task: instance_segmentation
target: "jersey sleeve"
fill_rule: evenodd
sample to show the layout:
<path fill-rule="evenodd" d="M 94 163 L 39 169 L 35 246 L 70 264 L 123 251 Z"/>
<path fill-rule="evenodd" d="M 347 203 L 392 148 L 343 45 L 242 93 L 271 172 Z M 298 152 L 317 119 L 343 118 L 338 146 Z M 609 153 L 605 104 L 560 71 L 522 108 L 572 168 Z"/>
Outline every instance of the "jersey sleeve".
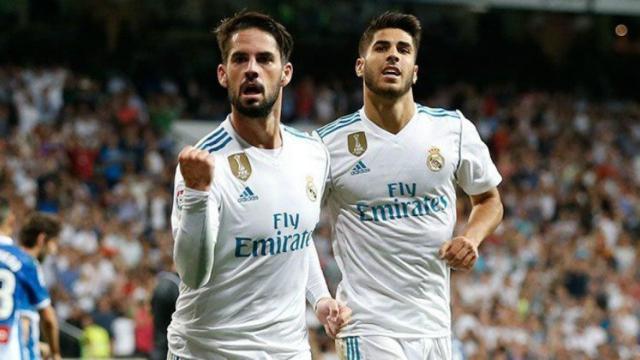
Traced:
<path fill-rule="evenodd" d="M 27 303 L 37 310 L 40 310 L 50 305 L 51 303 L 49 294 L 44 282 L 44 277 L 41 269 L 39 265 L 32 261 L 28 262 L 25 262 L 21 270 L 21 282 L 25 292 Z"/>
<path fill-rule="evenodd" d="M 176 172 L 174 190 L 174 201 L 171 218 L 172 232 L 174 239 L 174 261 L 181 280 L 188 286 L 192 288 L 198 288 L 208 281 L 213 267 L 214 252 L 219 226 L 219 194 L 214 188 L 213 183 L 210 191 L 200 191 L 192 189 L 186 187 L 178 165 Z"/>
<path fill-rule="evenodd" d="M 175 239 L 177 230 L 179 229 L 179 224 L 183 208 L 185 203 L 185 199 L 189 200 L 193 200 L 193 195 L 197 195 L 197 193 L 205 193 L 196 191 L 198 190 L 187 189 L 178 164 L 176 168 L 174 180 L 174 189 L 173 204 L 171 214 L 171 221 L 172 233 Z M 214 184 L 212 184 L 211 190 L 208 194 L 212 203 L 216 205 L 218 212 L 220 211 L 221 197 L 214 180 Z"/>
<path fill-rule="evenodd" d="M 459 137 L 459 163 L 456 172 L 457 182 L 468 195 L 476 195 L 485 192 L 498 185 L 502 179 L 495 165 L 492 160 L 487 146 L 481 139 L 475 126 L 459 112 L 461 121 Z"/>
<path fill-rule="evenodd" d="M 330 164 L 331 166 L 330 156 L 328 148 L 319 135 L 316 130 L 311 133 L 311 134 L 321 145 L 326 157 L 325 169 L 324 176 L 324 180 L 321 191 L 321 200 L 322 198 L 321 204 L 325 204 L 327 198 L 331 191 L 331 185 L 332 181 L 331 176 L 331 169 Z"/>
<path fill-rule="evenodd" d="M 313 240 L 307 252 L 307 260 L 309 263 L 309 269 L 306 287 L 306 300 L 315 308 L 316 303 L 321 299 L 327 297 L 331 297 L 323 274 L 321 268 L 316 248 Z"/>

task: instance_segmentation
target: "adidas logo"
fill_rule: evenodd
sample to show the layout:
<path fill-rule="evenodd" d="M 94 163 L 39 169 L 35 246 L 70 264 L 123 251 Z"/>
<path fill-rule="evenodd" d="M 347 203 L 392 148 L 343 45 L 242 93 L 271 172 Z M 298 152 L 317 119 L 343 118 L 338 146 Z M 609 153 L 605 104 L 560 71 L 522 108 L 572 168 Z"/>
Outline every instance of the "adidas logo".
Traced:
<path fill-rule="evenodd" d="M 363 161 L 359 160 L 353 168 L 352 167 L 351 175 L 356 175 L 369 172 L 370 170 L 363 162 Z"/>
<path fill-rule="evenodd" d="M 238 199 L 238 202 L 240 203 L 257 200 L 260 198 L 258 196 L 254 194 L 250 187 L 246 186 L 245 188 Z"/>

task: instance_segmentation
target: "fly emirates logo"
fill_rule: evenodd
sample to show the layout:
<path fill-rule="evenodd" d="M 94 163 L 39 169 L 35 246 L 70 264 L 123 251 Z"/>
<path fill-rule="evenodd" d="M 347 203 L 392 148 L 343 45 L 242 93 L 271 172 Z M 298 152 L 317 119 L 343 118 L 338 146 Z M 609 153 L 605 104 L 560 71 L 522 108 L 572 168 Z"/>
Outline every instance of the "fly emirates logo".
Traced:
<path fill-rule="evenodd" d="M 450 200 L 444 195 L 431 196 L 427 195 L 420 197 L 416 196 L 416 192 L 417 187 L 416 183 L 408 184 L 400 182 L 387 184 L 387 188 L 389 196 L 392 200 L 375 204 L 375 205 L 360 201 L 356 205 L 356 211 L 360 221 L 365 222 L 377 222 L 394 220 L 411 217 L 419 217 L 431 215 L 445 210 L 450 204 Z"/>
<path fill-rule="evenodd" d="M 291 214 L 286 212 L 273 214 L 273 225 L 275 233 L 273 236 L 260 239 L 256 239 L 245 237 L 236 237 L 235 257 L 253 257 L 275 255 L 304 249 L 310 245 L 312 231 L 305 230 L 300 232 L 299 228 L 300 220 L 300 213 Z"/>

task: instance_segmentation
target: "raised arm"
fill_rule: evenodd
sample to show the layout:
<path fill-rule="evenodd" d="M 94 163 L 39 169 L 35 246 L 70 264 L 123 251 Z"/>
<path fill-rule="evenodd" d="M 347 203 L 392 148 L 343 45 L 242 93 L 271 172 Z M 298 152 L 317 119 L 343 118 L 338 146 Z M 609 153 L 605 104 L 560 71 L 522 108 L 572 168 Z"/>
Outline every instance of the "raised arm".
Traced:
<path fill-rule="evenodd" d="M 175 242 L 174 247 L 174 261 L 181 280 L 188 286 L 192 288 L 199 288 L 209 280 L 214 262 L 214 249 L 217 239 L 219 220 L 218 205 L 216 200 L 211 193 L 214 169 L 214 158 L 207 152 L 187 145 L 179 155 L 179 166 L 176 172 L 174 192 L 174 204 L 172 212 L 172 229 Z"/>

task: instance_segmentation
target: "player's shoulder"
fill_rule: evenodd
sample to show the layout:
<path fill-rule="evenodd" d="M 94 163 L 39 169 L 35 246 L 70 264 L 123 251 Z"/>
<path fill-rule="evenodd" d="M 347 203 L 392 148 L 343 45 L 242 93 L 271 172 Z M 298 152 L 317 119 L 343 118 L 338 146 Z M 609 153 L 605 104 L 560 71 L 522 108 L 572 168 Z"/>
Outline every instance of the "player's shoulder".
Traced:
<path fill-rule="evenodd" d="M 416 103 L 417 112 L 419 116 L 432 120 L 445 122 L 446 121 L 454 121 L 457 123 L 464 118 L 460 111 L 454 110 L 449 110 L 441 108 L 435 108 L 429 107 Z"/>
<path fill-rule="evenodd" d="M 360 110 L 356 111 L 356 112 L 343 116 L 328 124 L 324 126 L 319 128 L 315 131 L 321 140 L 325 143 L 336 137 L 336 135 L 346 132 L 352 131 L 362 120 Z"/>
<path fill-rule="evenodd" d="M 320 141 L 310 133 L 298 129 L 287 125 L 281 124 L 281 127 L 283 135 L 291 139 L 299 144 L 310 145 L 316 147 L 320 145 Z"/>
<path fill-rule="evenodd" d="M 296 149 L 296 152 L 306 154 L 306 156 L 312 156 L 308 159 L 318 159 L 324 162 L 328 158 L 324 144 L 315 133 L 313 134 L 285 125 L 281 125 L 282 133 L 287 143 L 293 144 Z"/>
<path fill-rule="evenodd" d="M 11 271 L 16 272 L 30 267 L 33 268 L 35 267 L 35 263 L 32 257 L 19 247 L 14 245 L 0 245 L 0 262 L 6 265 Z"/>
<path fill-rule="evenodd" d="M 210 153 L 223 153 L 230 150 L 236 142 L 229 128 L 230 124 L 228 120 L 225 120 L 217 127 L 198 141 L 194 146 L 199 149 L 208 151 Z"/>

